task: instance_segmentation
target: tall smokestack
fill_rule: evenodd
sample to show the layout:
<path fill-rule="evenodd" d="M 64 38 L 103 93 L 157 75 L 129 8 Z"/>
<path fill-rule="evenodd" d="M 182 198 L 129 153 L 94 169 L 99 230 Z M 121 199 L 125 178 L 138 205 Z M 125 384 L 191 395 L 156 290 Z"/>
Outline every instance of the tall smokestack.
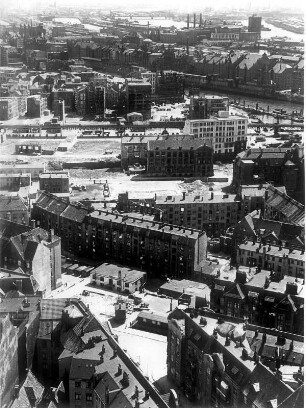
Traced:
<path fill-rule="evenodd" d="M 200 16 L 200 20 L 199 27 L 201 28 L 203 23 L 202 14 L 201 12 Z"/>
<path fill-rule="evenodd" d="M 194 29 L 196 26 L 196 15 L 194 12 Z"/>
<path fill-rule="evenodd" d="M 187 29 L 189 29 L 189 14 L 187 14 Z"/>

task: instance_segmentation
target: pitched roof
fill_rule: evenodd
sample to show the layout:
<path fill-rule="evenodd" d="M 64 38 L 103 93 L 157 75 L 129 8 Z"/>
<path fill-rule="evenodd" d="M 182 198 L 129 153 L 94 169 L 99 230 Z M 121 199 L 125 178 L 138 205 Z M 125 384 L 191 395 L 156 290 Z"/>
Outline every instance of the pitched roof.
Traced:
<path fill-rule="evenodd" d="M 277 405 L 282 402 L 292 394 L 292 389 L 284 383 L 273 373 L 261 363 L 258 363 L 252 373 L 250 377 L 248 382 L 243 389 L 243 393 L 248 399 L 251 402 L 258 408 L 268 408 L 268 402 L 272 400 L 277 399 Z M 255 383 L 257 385 L 254 387 Z"/>
<path fill-rule="evenodd" d="M 27 408 L 35 406 L 41 401 L 44 392 L 44 388 L 31 371 L 29 370 L 25 381 L 21 388 L 20 387 L 18 398 L 15 399 L 11 408 Z"/>
<path fill-rule="evenodd" d="M 53 299 L 42 299 L 41 302 L 41 320 L 61 320 L 63 310 L 64 310 L 69 299 L 63 298 L 55 298 Z"/>
<path fill-rule="evenodd" d="M 27 207 L 24 201 L 19 195 L 15 196 L 8 196 L 0 195 L 0 212 L 18 211 L 22 211 L 27 212 Z"/>
<path fill-rule="evenodd" d="M 81 223 L 82 223 L 84 219 L 87 215 L 88 213 L 88 209 L 81 205 L 69 204 L 66 208 L 61 214 L 61 217 L 64 218 Z"/>
<path fill-rule="evenodd" d="M 300 203 L 299 203 L 287 195 L 276 188 L 271 186 L 269 186 L 267 190 L 269 191 L 269 197 L 266 202 L 266 206 L 271 207 L 281 213 L 290 223 L 299 225 L 304 227 L 305 221 L 305 207 Z"/>
<path fill-rule="evenodd" d="M 0 237 L 3 237 L 8 239 L 12 237 L 18 235 L 22 233 L 29 232 L 31 229 L 31 227 L 13 222 L 5 219 L 0 218 Z"/>
<path fill-rule="evenodd" d="M 54 214 L 59 215 L 66 209 L 69 204 L 68 200 L 63 198 L 60 198 L 54 195 L 50 194 L 46 192 L 42 192 L 38 198 L 35 204 L 35 206 L 36 206 Z"/>

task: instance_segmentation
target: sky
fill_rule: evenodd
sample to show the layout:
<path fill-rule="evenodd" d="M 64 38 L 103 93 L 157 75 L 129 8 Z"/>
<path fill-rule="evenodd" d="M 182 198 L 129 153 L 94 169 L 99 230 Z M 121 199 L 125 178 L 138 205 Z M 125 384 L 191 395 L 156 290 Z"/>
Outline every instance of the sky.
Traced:
<path fill-rule="evenodd" d="M 209 7 L 218 10 L 241 9 L 250 10 L 255 9 L 257 10 L 261 8 L 270 9 L 290 8 L 290 10 L 299 9 L 303 7 L 304 0 L 229 0 L 214 0 L 212 1 L 198 0 L 125 0 L 45 0 L 17 0 L 16 2 L 12 2 L 12 7 L 17 4 L 22 8 L 31 6 L 36 8 L 39 3 L 42 5 L 53 4 L 56 2 L 58 6 L 83 6 L 87 7 L 92 6 L 98 7 L 101 9 L 109 10 L 111 8 L 133 9 L 154 10 L 173 10 L 185 12 L 190 12 L 200 10 Z M 0 5 L 6 3 L 4 0 L 0 0 Z"/>

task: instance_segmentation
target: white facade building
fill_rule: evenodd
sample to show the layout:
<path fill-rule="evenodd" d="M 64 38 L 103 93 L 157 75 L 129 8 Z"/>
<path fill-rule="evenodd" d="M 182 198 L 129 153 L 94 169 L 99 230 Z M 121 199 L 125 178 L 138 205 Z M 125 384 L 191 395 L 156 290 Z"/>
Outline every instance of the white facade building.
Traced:
<path fill-rule="evenodd" d="M 207 119 L 186 120 L 183 132 L 186 134 L 192 134 L 195 138 L 199 138 L 214 149 L 214 153 L 221 154 L 227 154 L 234 153 L 234 148 L 235 142 L 247 141 L 248 118 L 246 116 L 238 115 L 231 115 L 227 112 L 223 112 L 219 112 L 219 116 L 217 116 Z"/>

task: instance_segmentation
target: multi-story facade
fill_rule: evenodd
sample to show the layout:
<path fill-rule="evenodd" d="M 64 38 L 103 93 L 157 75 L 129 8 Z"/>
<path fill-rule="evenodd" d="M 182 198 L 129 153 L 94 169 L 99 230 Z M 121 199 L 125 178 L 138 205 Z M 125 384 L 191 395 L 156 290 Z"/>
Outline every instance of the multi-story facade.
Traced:
<path fill-rule="evenodd" d="M 142 165 L 147 165 L 147 149 L 148 141 L 153 140 L 158 140 L 167 136 L 157 136 L 145 135 L 143 136 L 122 136 L 121 141 L 121 164 L 123 169 L 128 169 L 129 166 L 133 166 L 134 164 L 138 163 Z"/>
<path fill-rule="evenodd" d="M 67 172 L 58 172 L 54 173 L 50 172 L 48 172 L 40 174 L 39 179 L 39 189 L 47 191 L 51 193 L 69 193 L 69 173 Z"/>
<path fill-rule="evenodd" d="M 39 222 L 41 227 L 48 228 L 54 227 L 56 233 L 62 237 L 62 245 L 64 249 L 81 256 L 99 260 L 112 261 L 136 267 L 156 276 L 169 275 L 184 277 L 191 276 L 195 266 L 200 264 L 202 260 L 206 258 L 207 242 L 207 233 L 190 228 L 175 226 L 154 221 L 149 221 L 128 215 L 115 213 L 105 210 L 95 211 L 91 213 L 83 206 L 70 204 L 50 194 L 43 193 L 34 205 L 32 217 Z"/>
<path fill-rule="evenodd" d="M 43 115 L 43 111 L 47 110 L 47 98 L 42 96 L 43 95 L 31 95 L 33 96 L 27 98 L 27 116 L 30 118 L 41 118 Z"/>
<path fill-rule="evenodd" d="M 179 137 L 170 137 L 164 140 L 148 141 L 147 164 L 147 174 L 157 176 L 184 177 L 208 177 L 213 176 L 213 150 L 210 146 L 206 146 L 202 140 L 193 139 L 192 137 L 183 138 Z"/>
<path fill-rule="evenodd" d="M 18 386 L 18 330 L 11 322 L 8 314 L 0 317 L 0 351 L 1 355 L 0 376 L 0 407 L 6 408 L 10 406 L 15 394 L 15 386 Z"/>
<path fill-rule="evenodd" d="M 13 196 L 1 195 L 0 198 L 0 218 L 22 224 L 27 225 L 29 224 L 29 216 L 30 214 L 29 209 L 25 201 L 18 195 Z"/>
<path fill-rule="evenodd" d="M 205 119 L 186 120 L 184 129 L 184 133 L 193 135 L 196 138 L 203 140 L 207 145 L 212 147 L 214 151 L 214 158 L 220 157 L 229 158 L 235 157 L 237 153 L 245 149 L 247 138 L 247 130 L 248 118 L 244 116 L 233 115 L 229 116 L 227 112 L 219 112 L 219 116 Z"/>
<path fill-rule="evenodd" d="M 206 95 L 203 97 L 197 97 L 193 96 L 190 100 L 190 104 L 189 115 L 191 120 L 198 119 L 206 119 L 212 116 L 218 115 L 219 111 L 229 111 L 229 97 L 224 97 L 213 95 Z"/>
<path fill-rule="evenodd" d="M 272 245 L 269 243 L 263 244 L 259 241 L 245 241 L 244 243 L 240 244 L 237 250 L 237 262 L 241 265 L 250 267 L 257 266 L 263 269 L 274 271 L 277 275 L 281 277 L 288 274 L 288 275 L 300 278 L 304 278 L 305 274 L 305 259 L 304 250 L 281 246 Z"/>
<path fill-rule="evenodd" d="M 0 120 L 3 121 L 9 120 L 15 118 L 19 116 L 18 102 L 17 98 L 13 97 L 2 97 L 4 98 L 0 98 Z"/>
<path fill-rule="evenodd" d="M 32 228 L 21 225 L 5 220 L 1 219 L 1 237 L 0 241 L 1 253 L 0 261 L 1 267 L 14 270 L 20 267 L 27 275 L 32 275 L 38 285 L 40 293 L 47 296 L 53 290 L 61 285 L 61 239 L 53 234 L 53 230 L 49 233 L 41 228 Z"/>
<path fill-rule="evenodd" d="M 240 153 L 235 157 L 233 167 L 233 182 L 236 187 L 242 184 L 255 184 L 268 182 L 276 185 L 285 186 L 288 193 L 293 193 L 298 190 L 302 190 L 302 184 L 299 175 L 303 173 L 304 162 L 303 157 L 303 153 L 299 146 L 291 148 L 250 148 Z"/>
<path fill-rule="evenodd" d="M 262 17 L 254 15 L 248 18 L 248 32 L 256 32 L 261 33 L 262 25 Z"/>
<path fill-rule="evenodd" d="M 207 195 L 202 194 L 198 195 L 192 194 L 189 195 L 183 192 L 182 196 L 164 196 L 155 198 L 155 207 L 162 211 L 162 220 L 164 222 L 176 225 L 182 225 L 189 228 L 195 228 L 199 230 L 205 230 L 209 236 L 225 232 L 227 228 L 237 225 L 241 217 L 241 203 L 234 194 L 225 194 L 221 195 L 210 191 Z"/>
<path fill-rule="evenodd" d="M 143 115 L 144 120 L 147 120 L 151 118 L 151 109 L 152 93 L 151 84 L 147 82 L 128 82 L 126 85 L 126 113 L 137 112 Z"/>
<path fill-rule="evenodd" d="M 210 297 L 210 308 L 219 314 L 230 317 L 241 319 L 247 318 L 250 324 L 273 328 L 287 332 L 304 334 L 304 312 L 303 308 L 304 300 L 304 292 L 303 279 L 286 276 L 280 279 L 276 273 L 266 270 L 261 270 L 257 268 L 240 267 L 236 269 L 221 271 L 212 286 Z"/>
<path fill-rule="evenodd" d="M 198 406 L 212 406 L 238 408 L 260 408 L 264 399 L 266 407 L 278 406 L 294 393 L 290 383 L 286 378 L 286 374 L 294 372 L 302 360 L 302 354 L 298 351 L 303 340 L 302 336 L 295 337 L 290 346 L 293 336 L 280 332 L 285 337 L 285 343 L 279 343 L 283 358 L 281 368 L 279 354 L 271 355 L 271 344 L 278 343 L 277 334 L 272 331 L 268 333 L 262 328 L 256 326 L 256 330 L 240 323 L 233 324 L 233 321 L 218 320 L 209 314 L 199 315 L 195 312 L 187 313 L 177 309 L 169 315 L 167 361 L 168 375 L 172 381 L 179 385 L 188 399 Z M 296 360 L 295 367 L 291 365 L 293 354 Z"/>

